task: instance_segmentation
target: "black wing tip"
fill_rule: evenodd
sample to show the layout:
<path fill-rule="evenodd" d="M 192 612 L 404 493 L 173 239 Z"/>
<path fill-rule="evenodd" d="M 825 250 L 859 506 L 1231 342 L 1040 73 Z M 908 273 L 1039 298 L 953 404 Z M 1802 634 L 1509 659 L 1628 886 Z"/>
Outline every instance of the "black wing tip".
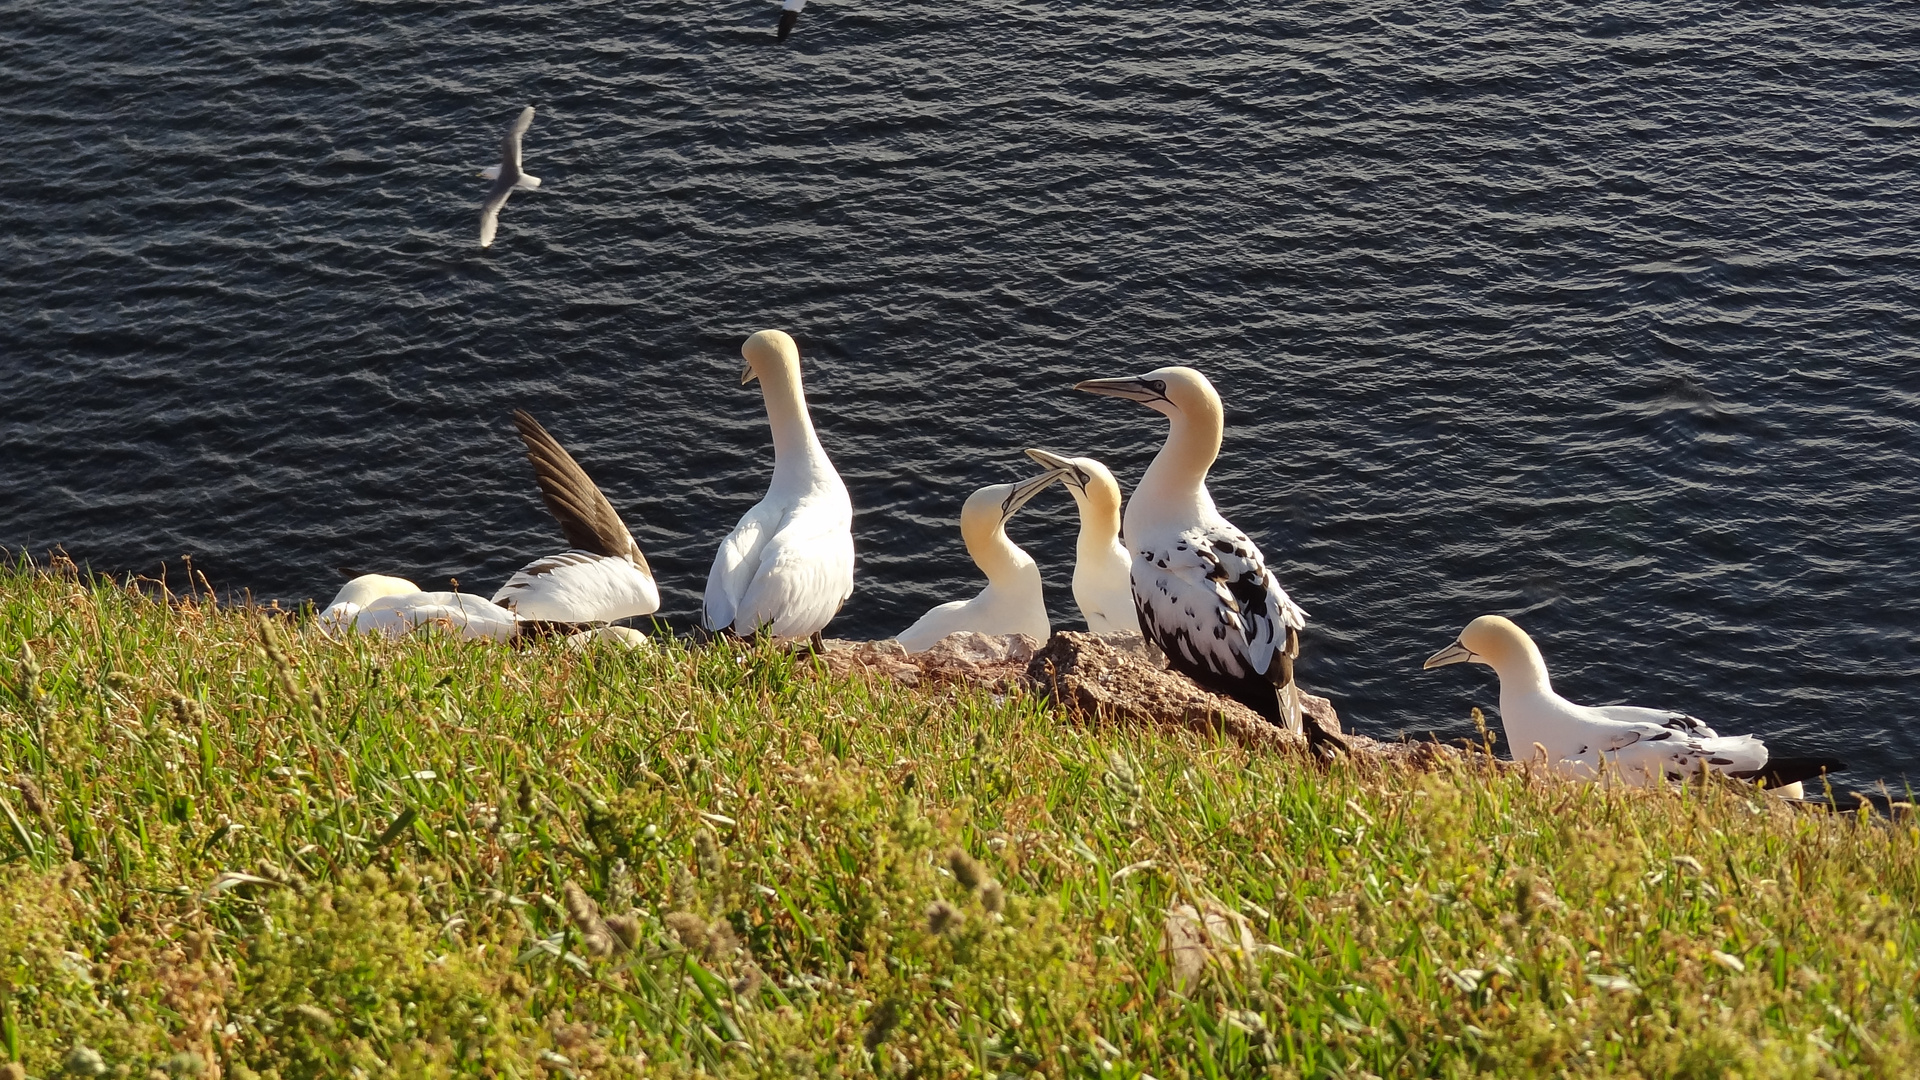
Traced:
<path fill-rule="evenodd" d="M 1771 758 L 1763 768 L 1756 770 L 1747 770 L 1729 774 L 1737 779 L 1758 781 L 1762 787 L 1771 788 L 1780 787 L 1815 779 L 1823 775 L 1845 771 L 1849 767 L 1846 762 L 1829 758 Z"/>

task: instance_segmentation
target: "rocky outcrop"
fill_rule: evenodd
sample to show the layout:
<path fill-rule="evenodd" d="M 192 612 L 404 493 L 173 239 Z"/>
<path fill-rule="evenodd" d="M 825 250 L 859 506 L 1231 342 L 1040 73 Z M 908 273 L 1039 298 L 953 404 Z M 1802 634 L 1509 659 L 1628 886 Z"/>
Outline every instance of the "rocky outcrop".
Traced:
<path fill-rule="evenodd" d="M 1244 705 L 1203 689 L 1186 677 L 1166 668 L 1159 653 L 1137 633 L 1101 635 L 1063 630 L 1043 644 L 1022 635 L 998 637 L 965 632 L 952 635 L 925 652 L 910 655 L 895 641 L 827 641 L 821 658 L 834 674 L 864 674 L 908 686 L 967 685 L 1002 693 L 1020 689 L 1047 697 L 1065 716 L 1083 723 L 1170 727 L 1227 738 L 1250 749 L 1305 752 L 1304 736 L 1274 727 Z M 1429 744 L 1384 743 L 1359 735 L 1342 735 L 1356 756 L 1372 759 L 1403 759 L 1415 764 L 1437 756 L 1451 756 L 1458 751 Z M 1342 733 L 1339 717 L 1328 698 L 1302 693 L 1303 710 L 1331 733 Z"/>

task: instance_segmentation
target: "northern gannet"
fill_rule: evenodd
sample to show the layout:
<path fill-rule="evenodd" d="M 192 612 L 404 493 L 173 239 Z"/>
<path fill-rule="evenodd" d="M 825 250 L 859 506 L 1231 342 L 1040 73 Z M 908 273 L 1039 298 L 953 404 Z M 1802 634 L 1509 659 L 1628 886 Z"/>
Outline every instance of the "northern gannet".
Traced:
<path fill-rule="evenodd" d="M 1040 571 L 1033 559 L 1007 537 L 1004 526 L 1026 503 L 1065 473 L 1064 469 L 1050 468 L 1044 474 L 1015 484 L 990 485 L 974 492 L 963 505 L 959 524 L 966 550 L 989 582 L 972 600 L 947 602 L 931 609 L 896 638 L 908 654 L 925 651 L 949 635 L 966 630 L 988 635 L 1024 634 L 1044 643 L 1052 634 L 1045 607 Z"/>
<path fill-rule="evenodd" d="M 503 641 L 514 639 L 520 631 L 520 620 L 514 613 L 475 594 L 437 591 L 382 596 L 365 605 L 353 618 L 351 626 L 359 632 L 379 632 L 391 637 L 403 636 L 423 627 L 443 627 L 462 637 Z"/>
<path fill-rule="evenodd" d="M 491 598 L 526 621 L 563 623 L 603 623 L 656 612 L 660 596 L 646 559 L 608 500 L 566 449 L 528 413 L 516 409 L 513 419 L 527 450 L 545 505 L 559 523 L 570 549 L 534 561 L 515 573 Z"/>
<path fill-rule="evenodd" d="M 1553 691 L 1542 655 L 1530 637 L 1512 621 L 1493 614 L 1473 619 L 1454 643 L 1425 660 L 1423 670 L 1467 661 L 1493 667 L 1500 680 L 1500 721 L 1516 760 L 1544 753 L 1549 765 L 1568 775 L 1592 779 L 1605 763 L 1633 784 L 1645 785 L 1697 775 L 1704 768 L 1741 780 L 1755 780 L 1790 797 L 1800 797 L 1800 781 L 1845 767 L 1832 760 L 1772 758 L 1761 740 L 1751 735 L 1721 737 L 1701 720 L 1676 711 L 1629 706 L 1583 706 L 1566 700 Z"/>
<path fill-rule="evenodd" d="M 760 380 L 774 446 L 774 472 L 766 497 L 746 512 L 720 546 L 711 569 L 704 596 L 704 625 L 710 630 L 727 630 L 745 637 L 765 629 L 778 639 L 797 639 L 818 635 L 852 593 L 854 556 L 850 497 L 814 432 L 803 393 L 798 349 L 791 337 L 780 330 L 762 330 L 744 343 L 741 385 Z"/>
<path fill-rule="evenodd" d="M 410 580 L 379 574 L 366 574 L 354 577 L 341 588 L 327 607 L 320 612 L 317 619 L 323 628 L 331 630 L 351 627 L 355 618 L 363 608 L 375 600 L 389 596 L 416 594 L 422 591 Z"/>
<path fill-rule="evenodd" d="M 1044 467 L 1061 470 L 1061 481 L 1076 501 L 1080 522 L 1071 590 L 1091 632 L 1101 634 L 1136 630 L 1139 625 L 1131 590 L 1131 556 L 1120 538 L 1122 497 L 1117 483 L 1105 465 L 1092 458 L 1065 458 L 1040 449 L 1027 449 L 1026 454 Z"/>
<path fill-rule="evenodd" d="M 1170 666 L 1209 689 L 1239 701 L 1276 725 L 1305 732 L 1311 749 L 1322 756 L 1345 748 L 1344 742 L 1302 715 L 1292 667 L 1305 617 L 1268 569 L 1253 542 L 1218 513 L 1204 481 L 1221 448 L 1224 420 L 1220 398 L 1205 376 L 1189 367 L 1170 366 L 1139 376 L 1082 381 L 1077 390 L 1140 402 L 1170 418 L 1169 435 L 1127 503 L 1123 530 L 1131 559 L 1131 590 L 1141 632 L 1165 652 Z"/>
<path fill-rule="evenodd" d="M 535 108 L 528 105 L 508 128 L 502 141 L 502 164 L 485 168 L 479 175 L 495 181 L 480 211 L 479 226 L 479 246 L 484 249 L 491 245 L 495 237 L 499 212 L 515 190 L 535 190 L 541 185 L 541 179 L 522 172 L 521 141 L 535 114 Z"/>

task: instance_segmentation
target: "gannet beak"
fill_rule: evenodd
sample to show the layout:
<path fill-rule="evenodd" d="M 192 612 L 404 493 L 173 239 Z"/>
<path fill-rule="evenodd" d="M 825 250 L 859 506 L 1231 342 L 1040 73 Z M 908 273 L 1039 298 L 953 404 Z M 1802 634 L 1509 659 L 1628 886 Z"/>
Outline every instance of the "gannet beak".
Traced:
<path fill-rule="evenodd" d="M 1046 468 L 1060 471 L 1062 482 L 1073 488 L 1084 490 L 1089 478 L 1082 470 L 1072 464 L 1070 460 L 1041 449 L 1031 448 L 1024 451 L 1032 460 Z"/>
<path fill-rule="evenodd" d="M 1166 400 L 1166 384 L 1162 380 L 1137 377 L 1116 378 L 1088 380 L 1076 383 L 1074 389 L 1099 395 L 1114 397 L 1146 403 Z"/>
<path fill-rule="evenodd" d="M 1064 475 L 1069 470 L 1051 469 L 1041 475 L 1016 484 L 1004 500 L 1002 506 L 1002 522 L 1010 518 L 1035 496 Z"/>
<path fill-rule="evenodd" d="M 743 360 L 740 384 L 743 386 L 750 384 L 758 377 L 751 363 Z"/>
<path fill-rule="evenodd" d="M 1430 656 L 1423 664 L 1423 670 L 1429 670 L 1438 667 L 1474 660 L 1478 657 L 1457 640 L 1456 642 Z"/>

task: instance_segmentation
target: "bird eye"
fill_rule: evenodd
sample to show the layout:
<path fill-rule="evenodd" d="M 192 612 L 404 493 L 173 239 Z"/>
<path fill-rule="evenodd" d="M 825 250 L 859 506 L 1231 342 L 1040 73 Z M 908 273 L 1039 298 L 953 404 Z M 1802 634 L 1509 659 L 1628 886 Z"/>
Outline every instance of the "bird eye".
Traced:
<path fill-rule="evenodd" d="M 1166 390 L 1167 383 L 1163 380 L 1153 379 L 1155 380 L 1145 380 L 1145 384 L 1158 394 L 1164 397 Z"/>

